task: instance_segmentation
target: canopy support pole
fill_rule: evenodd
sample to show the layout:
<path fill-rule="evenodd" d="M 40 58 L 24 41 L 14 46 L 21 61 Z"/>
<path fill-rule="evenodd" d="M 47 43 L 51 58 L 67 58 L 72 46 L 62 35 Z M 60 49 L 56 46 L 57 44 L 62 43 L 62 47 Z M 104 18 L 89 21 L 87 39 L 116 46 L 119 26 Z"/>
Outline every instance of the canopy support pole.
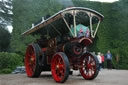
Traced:
<path fill-rule="evenodd" d="M 66 20 L 62 14 L 62 17 L 64 21 L 67 26 L 73 37 L 75 37 L 73 33 Z"/>
<path fill-rule="evenodd" d="M 95 36 L 99 27 L 100 23 L 100 19 L 99 21 L 96 28 L 94 35 L 94 39 L 95 37 Z"/>
<path fill-rule="evenodd" d="M 94 38 L 92 28 L 92 19 L 91 12 L 89 18 L 90 16 L 90 25 L 91 33 L 91 37 Z"/>
<path fill-rule="evenodd" d="M 73 18 L 74 22 L 74 29 L 75 37 L 77 37 L 76 28 L 76 22 L 75 11 L 74 12 L 73 16 L 74 20 Z"/>

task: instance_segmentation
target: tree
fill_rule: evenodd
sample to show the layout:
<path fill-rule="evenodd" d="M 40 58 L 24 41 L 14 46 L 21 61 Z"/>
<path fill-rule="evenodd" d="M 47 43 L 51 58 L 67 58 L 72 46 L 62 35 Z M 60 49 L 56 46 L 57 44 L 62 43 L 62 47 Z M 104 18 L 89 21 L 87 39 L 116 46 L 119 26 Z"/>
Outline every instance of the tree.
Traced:
<path fill-rule="evenodd" d="M 11 25 L 12 21 L 12 11 L 11 13 L 12 7 L 12 2 L 11 4 L 12 0 L 8 0 L 4 1 L 6 0 L 1 0 L 0 3 L 0 51 L 7 51 L 9 47 L 11 35 L 10 34 L 7 30 L 6 26 Z"/>
<path fill-rule="evenodd" d="M 6 29 L 0 28 L 0 52 L 3 51 L 7 51 L 9 47 L 11 35 L 10 34 Z"/>
<path fill-rule="evenodd" d="M 11 25 L 12 21 L 12 0 L 8 0 L 4 1 L 6 0 L 1 0 L 0 3 L 0 27 L 4 28 L 9 25 Z"/>

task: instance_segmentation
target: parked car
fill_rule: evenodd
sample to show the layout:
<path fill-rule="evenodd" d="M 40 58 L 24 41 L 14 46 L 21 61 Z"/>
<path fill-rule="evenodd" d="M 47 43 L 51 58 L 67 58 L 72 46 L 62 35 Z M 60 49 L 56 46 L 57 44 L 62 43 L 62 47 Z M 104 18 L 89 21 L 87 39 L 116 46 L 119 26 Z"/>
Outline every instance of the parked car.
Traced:
<path fill-rule="evenodd" d="M 25 67 L 26 66 L 20 66 L 16 67 L 16 68 L 12 73 L 12 74 L 25 73 L 26 72 Z"/>

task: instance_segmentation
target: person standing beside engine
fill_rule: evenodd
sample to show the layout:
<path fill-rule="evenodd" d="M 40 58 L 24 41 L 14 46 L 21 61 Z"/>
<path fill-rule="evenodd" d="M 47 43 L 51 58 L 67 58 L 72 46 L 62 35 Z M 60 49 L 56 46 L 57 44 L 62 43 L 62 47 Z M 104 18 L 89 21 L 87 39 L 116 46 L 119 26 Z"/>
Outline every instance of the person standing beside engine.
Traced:
<path fill-rule="evenodd" d="M 105 55 L 101 54 L 102 64 L 102 68 L 104 68 L 104 56 Z"/>
<path fill-rule="evenodd" d="M 108 51 L 105 55 L 105 59 L 107 62 L 107 67 L 108 69 L 112 69 L 111 60 L 112 62 L 112 53 L 111 55 L 110 50 L 108 50 Z"/>
<path fill-rule="evenodd" d="M 98 57 L 99 65 L 99 71 L 101 69 L 102 63 L 101 55 L 100 54 L 102 53 L 98 52 L 97 59 Z"/>

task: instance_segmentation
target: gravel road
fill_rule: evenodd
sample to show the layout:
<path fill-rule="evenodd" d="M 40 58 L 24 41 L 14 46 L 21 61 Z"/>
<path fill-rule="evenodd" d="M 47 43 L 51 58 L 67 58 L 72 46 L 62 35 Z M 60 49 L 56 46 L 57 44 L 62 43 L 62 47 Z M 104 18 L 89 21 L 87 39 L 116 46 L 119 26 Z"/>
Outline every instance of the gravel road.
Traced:
<path fill-rule="evenodd" d="M 74 71 L 73 74 L 74 75 L 70 75 L 67 81 L 61 85 L 127 85 L 128 85 L 128 70 L 110 70 L 104 69 L 104 70 L 102 69 L 99 73 L 99 74 L 96 79 L 89 81 L 91 80 L 84 80 L 82 76 L 76 76 L 80 73 L 78 71 Z M 27 74 L 8 74 L 0 75 L 0 85 L 60 85 L 62 84 L 60 83 L 56 83 L 52 77 L 51 72 L 42 72 L 41 76 L 38 78 L 29 78 L 25 75 Z"/>

